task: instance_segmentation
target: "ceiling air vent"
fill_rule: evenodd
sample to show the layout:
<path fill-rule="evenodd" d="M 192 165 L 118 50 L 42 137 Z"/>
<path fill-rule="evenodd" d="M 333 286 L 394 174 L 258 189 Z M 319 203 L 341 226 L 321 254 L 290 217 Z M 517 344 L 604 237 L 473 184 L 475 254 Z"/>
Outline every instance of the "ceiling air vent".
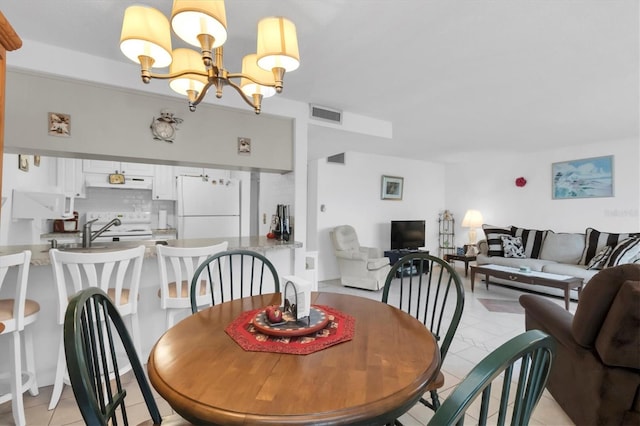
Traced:
<path fill-rule="evenodd" d="M 341 124 L 342 116 L 342 111 L 332 109 L 311 104 L 310 105 L 310 113 L 311 117 L 339 124 Z"/>
<path fill-rule="evenodd" d="M 327 162 L 330 163 L 345 164 L 345 153 L 339 153 L 341 154 L 337 154 L 327 157 Z"/>

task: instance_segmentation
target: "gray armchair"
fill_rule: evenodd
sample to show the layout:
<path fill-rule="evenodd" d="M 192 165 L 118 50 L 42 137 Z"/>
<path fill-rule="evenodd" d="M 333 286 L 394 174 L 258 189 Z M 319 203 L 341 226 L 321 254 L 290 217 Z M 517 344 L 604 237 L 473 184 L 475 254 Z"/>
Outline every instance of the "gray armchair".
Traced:
<path fill-rule="evenodd" d="M 355 230 L 352 226 L 346 225 L 342 225 L 334 228 L 330 234 L 341 275 L 341 282 L 343 286 L 355 287 L 370 290 L 378 290 L 383 287 L 388 271 L 390 270 L 389 259 L 384 257 L 381 249 L 360 246 Z"/>

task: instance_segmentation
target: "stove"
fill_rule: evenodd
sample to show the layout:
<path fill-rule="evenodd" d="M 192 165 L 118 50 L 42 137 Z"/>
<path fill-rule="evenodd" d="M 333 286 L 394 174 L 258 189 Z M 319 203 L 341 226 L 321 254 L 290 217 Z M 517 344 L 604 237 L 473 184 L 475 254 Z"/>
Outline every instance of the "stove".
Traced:
<path fill-rule="evenodd" d="M 99 219 L 93 223 L 92 229 L 94 232 L 115 218 L 119 218 L 121 222 L 121 226 L 113 226 L 106 231 L 94 240 L 96 242 L 121 241 L 133 241 L 148 240 L 152 239 L 151 224 L 151 216 L 149 212 L 89 212 L 85 215 L 87 221 Z"/>

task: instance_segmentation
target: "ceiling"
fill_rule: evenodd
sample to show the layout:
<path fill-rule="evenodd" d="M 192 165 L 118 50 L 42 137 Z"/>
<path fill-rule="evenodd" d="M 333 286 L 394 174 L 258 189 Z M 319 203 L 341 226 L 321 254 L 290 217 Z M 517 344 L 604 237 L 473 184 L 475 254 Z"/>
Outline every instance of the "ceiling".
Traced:
<path fill-rule="evenodd" d="M 448 161 L 471 158 L 479 152 L 504 151 L 527 152 L 594 142 L 639 138 L 639 5 L 637 0 L 588 1 L 564 0 L 476 0 L 472 1 L 388 0 L 226 0 L 229 39 L 225 45 L 225 66 L 232 71 L 239 71 L 242 56 L 255 50 L 256 23 L 262 16 L 283 15 L 296 22 L 301 56 L 301 68 L 285 77 L 283 97 L 392 122 L 393 139 L 386 139 L 310 125 L 310 157 L 319 157 L 346 151 L 360 151 L 418 159 Z M 21 0 L 3 2 L 2 11 L 25 43 L 33 40 L 123 62 L 129 62 L 118 48 L 123 9 L 135 2 L 116 0 Z M 171 0 L 141 0 L 170 15 Z M 268 114 L 268 99 L 262 107 Z M 179 45 L 174 36 L 174 48 Z"/>

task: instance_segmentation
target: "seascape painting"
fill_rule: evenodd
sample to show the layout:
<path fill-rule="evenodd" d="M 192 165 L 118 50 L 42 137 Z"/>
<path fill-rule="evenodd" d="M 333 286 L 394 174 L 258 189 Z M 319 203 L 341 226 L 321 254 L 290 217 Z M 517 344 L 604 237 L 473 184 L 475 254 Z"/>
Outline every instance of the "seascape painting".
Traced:
<path fill-rule="evenodd" d="M 600 197 L 613 197 L 613 156 L 606 156 L 555 163 L 552 166 L 552 193 L 553 199 L 566 199 Z"/>

